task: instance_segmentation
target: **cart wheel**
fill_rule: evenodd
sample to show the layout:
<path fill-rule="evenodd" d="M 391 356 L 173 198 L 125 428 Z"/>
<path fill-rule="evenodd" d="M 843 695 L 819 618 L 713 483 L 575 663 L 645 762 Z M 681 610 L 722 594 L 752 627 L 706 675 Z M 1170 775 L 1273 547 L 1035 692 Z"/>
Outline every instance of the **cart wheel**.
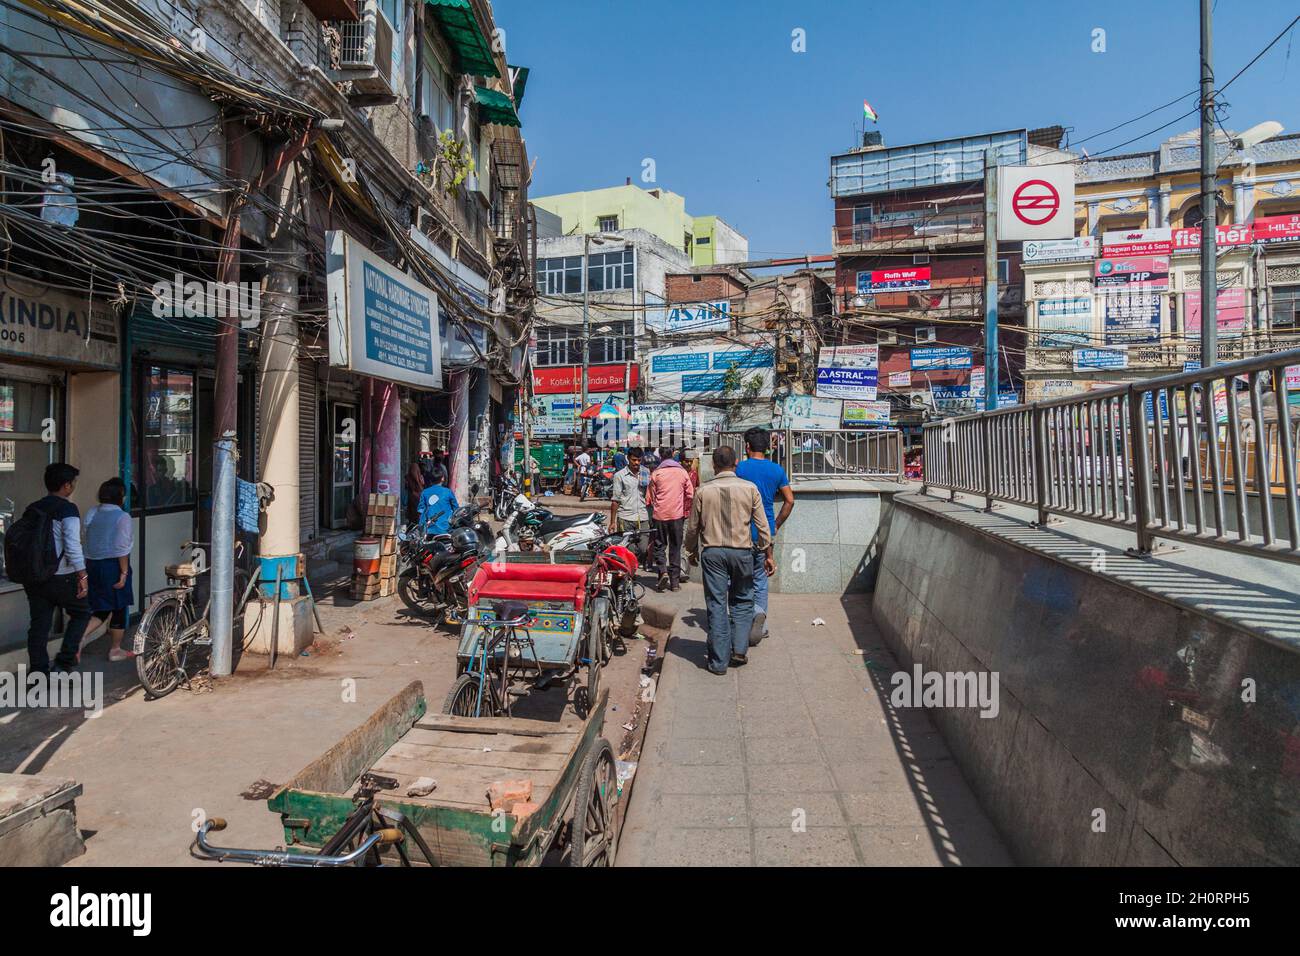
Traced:
<path fill-rule="evenodd" d="M 617 798 L 617 769 L 611 745 L 602 737 L 584 762 L 576 789 L 569 860 L 571 866 L 594 867 L 613 867 L 616 851 L 617 837 L 614 817 Z"/>
<path fill-rule="evenodd" d="M 481 710 L 476 715 L 479 693 L 479 683 L 475 676 L 467 673 L 462 675 L 455 681 L 445 697 L 442 709 L 442 714 L 466 717 L 482 716 L 487 717 L 500 716 L 494 706 L 494 700 L 490 688 L 484 688 Z"/>

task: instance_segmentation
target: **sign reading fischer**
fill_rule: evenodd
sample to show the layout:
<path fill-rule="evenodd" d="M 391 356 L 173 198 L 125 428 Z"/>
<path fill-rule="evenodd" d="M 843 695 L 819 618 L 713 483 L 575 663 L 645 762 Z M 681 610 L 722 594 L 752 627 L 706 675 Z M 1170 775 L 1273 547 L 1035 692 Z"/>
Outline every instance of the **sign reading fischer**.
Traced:
<path fill-rule="evenodd" d="M 74 365 L 83 367 L 116 370 L 120 368 L 118 322 L 114 309 L 107 302 L 69 294 L 0 271 L 0 355 Z"/>

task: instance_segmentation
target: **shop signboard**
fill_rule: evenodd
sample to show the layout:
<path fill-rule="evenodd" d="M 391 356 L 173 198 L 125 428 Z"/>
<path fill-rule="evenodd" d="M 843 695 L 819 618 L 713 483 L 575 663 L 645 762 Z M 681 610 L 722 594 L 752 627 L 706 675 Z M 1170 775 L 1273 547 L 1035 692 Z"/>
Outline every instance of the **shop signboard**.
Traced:
<path fill-rule="evenodd" d="M 1120 257 L 1107 255 L 1096 263 L 1094 283 L 1099 290 L 1120 288 L 1127 289 L 1167 290 L 1169 283 L 1169 256 L 1138 256 Z"/>
<path fill-rule="evenodd" d="M 1254 240 L 1264 244 L 1269 244 L 1300 240 L 1300 214 L 1291 214 L 1263 217 L 1257 217 L 1253 224 Z"/>
<path fill-rule="evenodd" d="M 1216 227 L 1216 248 L 1221 249 L 1250 245 L 1254 239 L 1254 224 L 1231 224 Z M 1202 235 L 1200 227 L 1173 229 L 1172 236 L 1172 249 L 1176 252 L 1200 250 Z"/>
<path fill-rule="evenodd" d="M 1241 287 L 1218 290 L 1216 297 L 1216 322 L 1219 335 L 1223 337 L 1237 337 L 1244 333 L 1246 325 L 1246 290 Z M 1201 326 L 1201 303 L 1199 290 L 1184 294 L 1185 314 L 1185 327 L 1190 330 L 1199 330 Z"/>
<path fill-rule="evenodd" d="M 1037 302 L 1038 330 L 1038 345 L 1045 348 L 1056 347 L 1069 347 L 1090 342 L 1092 327 L 1093 303 L 1091 296 L 1043 299 Z"/>
<path fill-rule="evenodd" d="M 876 400 L 878 384 L 878 359 L 879 349 L 877 345 L 850 345 L 820 348 L 818 361 L 816 392 L 817 397 L 870 401 Z"/>
<path fill-rule="evenodd" d="M 1127 368 L 1128 364 L 1127 350 L 1121 346 L 1112 348 L 1085 348 L 1075 349 L 1073 353 L 1073 364 L 1076 371 L 1087 369 L 1097 370 L 1120 369 Z"/>
<path fill-rule="evenodd" d="M 71 294 L 0 271 L 0 356 L 10 357 L 89 369 L 120 370 L 120 350 L 117 313 L 107 301 Z"/>
<path fill-rule="evenodd" d="M 783 429 L 804 430 L 838 430 L 841 426 L 844 401 L 837 399 L 831 399 L 805 395 L 793 395 L 786 397 L 780 405 L 779 427 Z"/>
<path fill-rule="evenodd" d="M 968 369 L 972 367 L 972 353 L 969 348 L 952 346 L 927 346 L 911 348 L 911 365 L 913 370 L 951 370 Z"/>
<path fill-rule="evenodd" d="M 725 300 L 707 303 L 678 303 L 646 311 L 646 327 L 654 331 L 669 335 L 708 332 L 726 332 L 730 330 L 730 303 Z"/>
<path fill-rule="evenodd" d="M 443 388 L 441 339 L 438 327 L 438 295 L 342 231 L 332 230 L 326 233 L 326 263 L 329 312 L 329 364 L 365 375 L 425 389 Z"/>
<path fill-rule="evenodd" d="M 1161 327 L 1161 306 L 1162 294 L 1156 291 L 1116 289 L 1107 291 L 1103 296 L 1104 320 L 1104 343 L 1108 345 L 1158 341 Z"/>
<path fill-rule="evenodd" d="M 762 343 L 708 342 L 700 344 L 652 350 L 647 357 L 647 398 L 659 401 L 714 399 L 754 399 L 772 397 L 775 350 Z"/>
<path fill-rule="evenodd" d="M 1027 264 L 1092 260 L 1096 257 L 1097 241 L 1095 236 L 1086 236 L 1059 240 L 1042 240 L 1024 241 L 1022 248 L 1023 262 Z"/>
<path fill-rule="evenodd" d="M 842 422 L 844 428 L 869 427 L 884 427 L 889 425 L 891 420 L 891 404 L 887 401 L 843 401 Z"/>
<path fill-rule="evenodd" d="M 588 370 L 588 392 L 593 401 L 609 392 L 625 393 L 636 388 L 639 376 L 639 366 L 634 363 L 619 363 L 615 364 L 590 366 Z M 580 394 L 582 387 L 582 366 L 556 366 L 532 367 L 533 394 Z"/>
<path fill-rule="evenodd" d="M 856 290 L 858 294 L 869 294 L 881 292 L 897 292 L 927 290 L 931 288 L 931 266 L 913 268 L 863 271 L 857 273 L 857 285 Z"/>
<path fill-rule="evenodd" d="M 1139 229 L 1112 231 L 1104 233 L 1102 239 L 1102 256 L 1106 258 L 1119 258 L 1161 256 L 1167 256 L 1172 250 L 1172 231 L 1168 226 L 1163 228 Z"/>

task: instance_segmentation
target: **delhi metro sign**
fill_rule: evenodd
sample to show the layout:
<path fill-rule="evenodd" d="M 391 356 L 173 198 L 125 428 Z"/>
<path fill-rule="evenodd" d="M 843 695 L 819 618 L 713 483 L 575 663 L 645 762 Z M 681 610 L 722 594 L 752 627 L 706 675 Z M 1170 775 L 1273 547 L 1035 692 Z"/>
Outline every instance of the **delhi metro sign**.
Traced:
<path fill-rule="evenodd" d="M 998 240 L 1042 240 L 1067 239 L 1074 236 L 1074 164 L 1055 164 L 1039 166 L 1002 166 L 998 168 Z"/>

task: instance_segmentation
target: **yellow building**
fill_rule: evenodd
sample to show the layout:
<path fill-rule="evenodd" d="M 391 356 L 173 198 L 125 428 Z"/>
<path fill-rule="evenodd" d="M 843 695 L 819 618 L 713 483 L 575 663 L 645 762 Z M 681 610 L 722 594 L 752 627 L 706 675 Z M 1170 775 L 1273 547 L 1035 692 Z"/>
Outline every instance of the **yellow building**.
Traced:
<path fill-rule="evenodd" d="M 1027 335 L 1025 373 L 1027 401 L 1184 369 L 1184 363 L 1199 362 L 1200 227 L 1199 132 L 1174 136 L 1150 152 L 1082 158 L 1076 164 L 1076 239 L 1057 243 L 1024 243 L 1024 262 Z M 1300 346 L 1300 135 L 1278 137 L 1242 151 L 1219 133 L 1218 296 L 1219 362 Z"/>

